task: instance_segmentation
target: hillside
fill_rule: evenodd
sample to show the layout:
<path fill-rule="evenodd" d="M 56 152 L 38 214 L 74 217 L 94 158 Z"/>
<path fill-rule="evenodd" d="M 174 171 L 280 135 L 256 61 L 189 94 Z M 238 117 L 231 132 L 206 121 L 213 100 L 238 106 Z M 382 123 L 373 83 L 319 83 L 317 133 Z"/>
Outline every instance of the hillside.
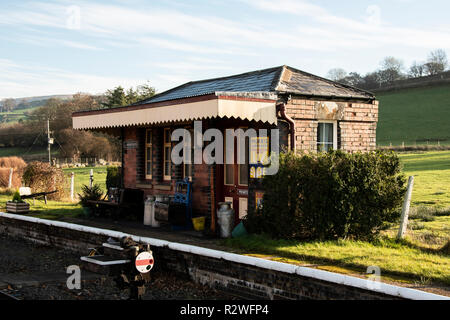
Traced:
<path fill-rule="evenodd" d="M 70 99 L 73 95 L 53 95 L 51 96 L 27 97 L 23 98 L 19 98 L 13 99 L 15 106 L 13 110 L 9 111 L 1 111 L 4 109 L 0 108 L 0 124 L 10 123 L 14 123 L 27 119 L 28 115 L 33 111 L 46 104 L 49 99 L 54 98 L 64 100 Z M 4 100 L 0 102 L 0 106 L 3 106 Z"/>
<path fill-rule="evenodd" d="M 450 145 L 450 84 L 427 87 L 404 89 L 393 91 L 379 92 L 375 95 L 380 102 L 379 115 L 379 121 L 377 131 L 377 144 L 380 146 L 388 146 L 391 142 L 393 146 L 401 145 L 404 141 L 405 145 L 426 144 L 435 145 L 439 142 L 442 145 Z"/>

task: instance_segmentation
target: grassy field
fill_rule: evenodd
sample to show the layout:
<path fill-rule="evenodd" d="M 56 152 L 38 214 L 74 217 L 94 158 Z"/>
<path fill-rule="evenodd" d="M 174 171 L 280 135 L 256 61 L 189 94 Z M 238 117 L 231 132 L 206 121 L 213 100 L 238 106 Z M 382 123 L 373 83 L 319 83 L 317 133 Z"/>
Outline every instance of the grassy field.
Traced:
<path fill-rule="evenodd" d="M 379 114 L 379 120 L 377 130 L 377 143 L 383 146 L 387 146 L 390 142 L 394 145 L 401 145 L 403 141 L 407 145 L 413 145 L 417 142 L 419 144 L 427 144 L 427 140 L 431 140 L 429 144 L 437 144 L 437 139 L 442 144 L 450 145 L 450 132 L 448 122 L 450 118 L 450 85 L 439 86 L 408 89 L 376 94 L 377 99 L 380 101 Z"/>
<path fill-rule="evenodd" d="M 6 148 L 0 148 L 0 157 L 5 157 L 14 156 L 23 157 L 24 154 L 32 156 L 35 155 L 41 155 L 48 158 L 48 152 L 46 148 L 37 148 L 15 147 L 8 147 Z M 58 150 L 53 150 L 51 155 L 55 155 L 58 154 Z"/>
<path fill-rule="evenodd" d="M 450 151 L 440 151 L 438 152 L 414 153 L 400 154 L 400 158 L 404 166 L 404 171 L 407 176 L 414 176 L 415 178 L 412 200 L 412 205 L 417 206 L 421 205 L 441 207 L 450 207 Z"/>
<path fill-rule="evenodd" d="M 26 115 L 30 114 L 35 110 L 39 109 L 42 106 L 36 106 L 38 107 L 34 107 L 25 109 L 15 110 L 7 112 L 0 112 L 0 115 L 1 123 L 6 123 L 10 124 L 19 122 L 19 120 L 25 120 L 29 117 Z"/>

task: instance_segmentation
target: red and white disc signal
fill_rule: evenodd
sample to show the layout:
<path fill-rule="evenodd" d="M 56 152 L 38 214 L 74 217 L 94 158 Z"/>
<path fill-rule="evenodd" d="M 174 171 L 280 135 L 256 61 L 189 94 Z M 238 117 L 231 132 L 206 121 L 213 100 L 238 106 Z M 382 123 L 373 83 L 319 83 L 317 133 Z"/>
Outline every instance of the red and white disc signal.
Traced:
<path fill-rule="evenodd" d="M 153 255 L 149 252 L 141 252 L 136 258 L 135 263 L 136 269 L 141 273 L 146 273 L 150 271 L 153 267 L 154 263 Z"/>

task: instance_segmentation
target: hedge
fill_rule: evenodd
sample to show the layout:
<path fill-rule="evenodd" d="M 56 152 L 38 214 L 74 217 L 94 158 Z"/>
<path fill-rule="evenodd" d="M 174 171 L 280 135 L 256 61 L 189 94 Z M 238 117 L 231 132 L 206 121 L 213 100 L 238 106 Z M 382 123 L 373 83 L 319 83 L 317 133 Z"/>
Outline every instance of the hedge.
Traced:
<path fill-rule="evenodd" d="M 113 187 L 118 188 L 121 186 L 121 172 L 120 167 L 112 166 L 108 166 L 107 169 L 106 184 L 107 190 L 108 190 Z"/>
<path fill-rule="evenodd" d="M 248 213 L 243 225 L 252 233 L 265 233 L 277 238 L 293 239 L 326 240 L 342 238 L 349 238 L 365 240 L 372 239 L 383 229 L 387 222 L 392 222 L 398 219 L 400 207 L 406 190 L 404 177 L 401 173 L 401 165 L 398 157 L 394 152 L 379 151 L 364 153 L 347 153 L 339 150 L 326 153 L 306 154 L 296 155 L 292 153 L 280 153 L 280 166 L 278 174 L 264 177 L 262 183 L 265 190 L 262 207 Z"/>

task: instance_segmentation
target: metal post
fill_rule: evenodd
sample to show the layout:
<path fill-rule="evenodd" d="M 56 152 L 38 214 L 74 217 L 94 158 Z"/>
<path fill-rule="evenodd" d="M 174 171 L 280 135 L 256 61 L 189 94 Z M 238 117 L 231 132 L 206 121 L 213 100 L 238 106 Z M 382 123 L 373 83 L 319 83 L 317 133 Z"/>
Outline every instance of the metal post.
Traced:
<path fill-rule="evenodd" d="M 13 171 L 15 169 L 11 168 L 10 169 L 9 180 L 8 184 L 8 188 L 11 188 L 12 187 Z"/>
<path fill-rule="evenodd" d="M 411 197 L 413 188 L 414 180 L 414 176 L 410 176 L 408 181 L 408 185 L 407 190 L 404 201 L 402 210 L 400 227 L 398 233 L 397 237 L 398 239 L 402 239 L 406 231 L 408 220 L 410 205 Z"/>
<path fill-rule="evenodd" d="M 51 151 L 50 136 L 49 119 L 47 119 L 47 125 L 48 141 L 48 153 L 49 163 L 51 167 Z"/>
<path fill-rule="evenodd" d="M 74 172 L 71 172 L 71 178 L 70 193 L 71 201 L 74 201 Z"/>
<path fill-rule="evenodd" d="M 93 186 L 93 178 L 94 180 L 93 175 L 93 169 L 90 169 L 90 188 L 94 187 Z"/>

